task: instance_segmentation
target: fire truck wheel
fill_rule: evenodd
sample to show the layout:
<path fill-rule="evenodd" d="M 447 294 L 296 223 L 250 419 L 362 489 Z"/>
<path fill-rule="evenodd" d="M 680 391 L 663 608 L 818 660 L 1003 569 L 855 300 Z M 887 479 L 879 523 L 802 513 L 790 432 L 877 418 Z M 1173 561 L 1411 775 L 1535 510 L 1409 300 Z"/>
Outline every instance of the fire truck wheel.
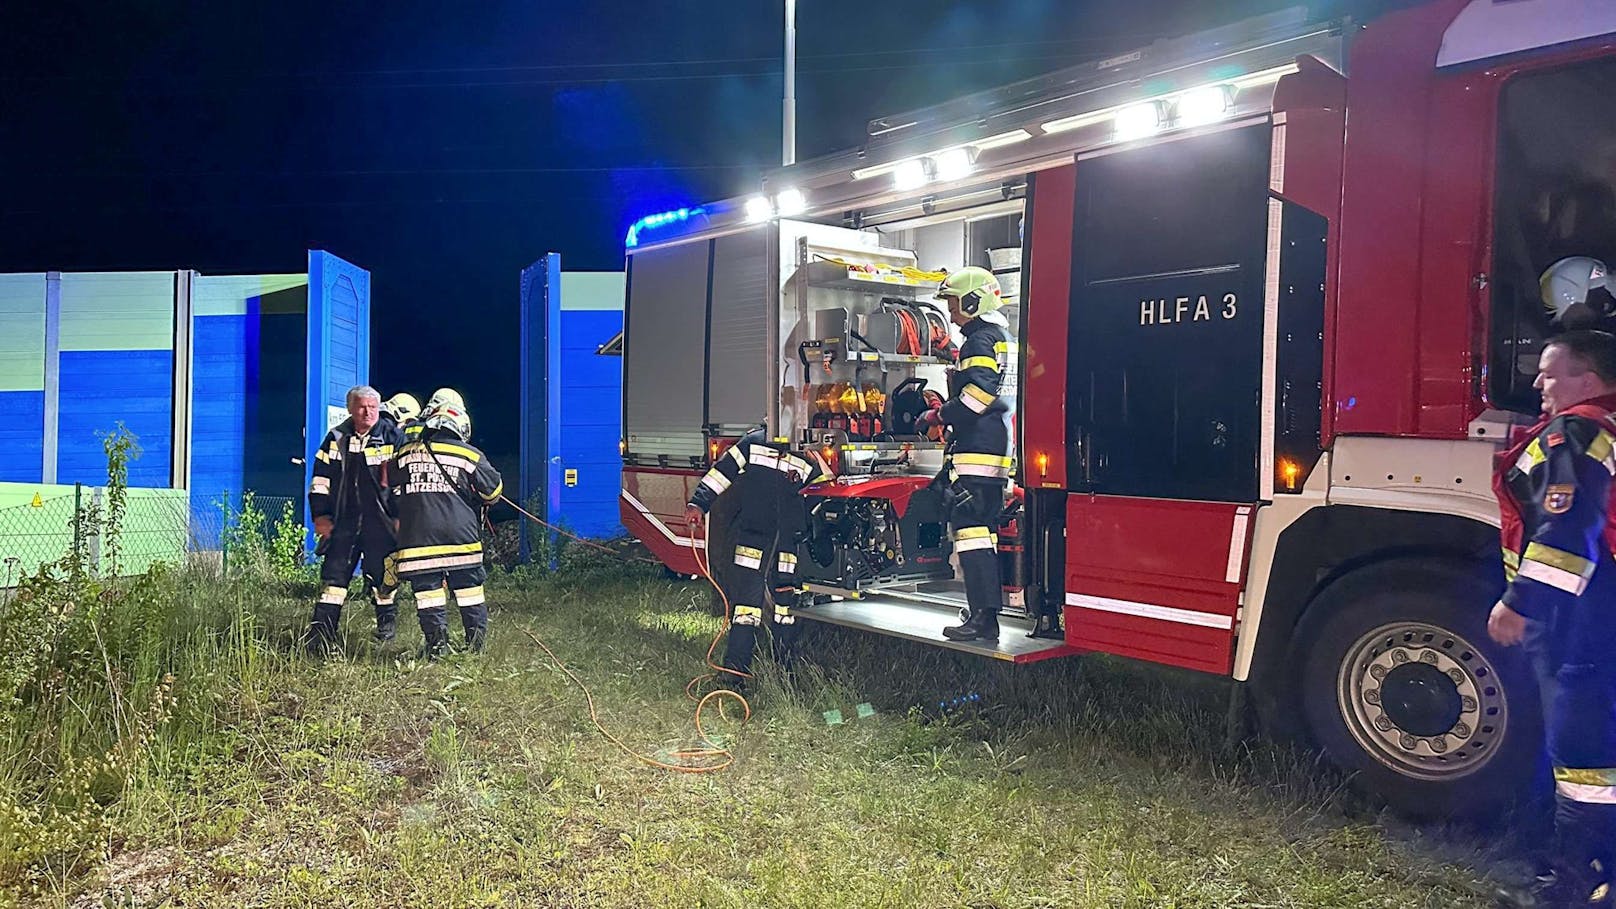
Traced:
<path fill-rule="evenodd" d="M 1357 774 L 1359 787 L 1389 803 L 1398 813 L 1417 818 L 1487 817 L 1528 796 L 1543 745 L 1537 689 L 1519 647 L 1509 652 L 1491 643 L 1484 626 L 1496 592 L 1478 571 L 1467 571 L 1461 563 L 1432 560 L 1399 560 L 1365 567 L 1340 578 L 1315 597 L 1295 632 L 1290 665 L 1296 668 L 1301 705 L 1310 734 L 1339 767 Z"/>

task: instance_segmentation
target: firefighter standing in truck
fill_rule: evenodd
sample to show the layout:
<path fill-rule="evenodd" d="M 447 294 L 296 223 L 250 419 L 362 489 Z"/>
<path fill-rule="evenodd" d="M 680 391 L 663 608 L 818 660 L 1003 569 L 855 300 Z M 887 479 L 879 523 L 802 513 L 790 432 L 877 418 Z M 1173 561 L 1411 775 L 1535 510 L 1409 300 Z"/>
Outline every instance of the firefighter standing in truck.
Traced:
<path fill-rule="evenodd" d="M 1544 417 L 1527 438 L 1503 456 L 1493 484 L 1499 498 L 1507 588 L 1489 617 L 1488 634 L 1502 646 L 1524 643 L 1544 695 L 1546 735 L 1556 791 L 1554 870 L 1529 892 L 1504 895 L 1515 906 L 1608 906 L 1603 892 L 1616 870 L 1609 865 L 1616 842 L 1616 563 L 1613 559 L 1612 480 L 1616 461 L 1616 336 L 1596 331 L 1573 331 L 1552 340 L 1542 352 L 1535 386 L 1541 390 Z"/>
<path fill-rule="evenodd" d="M 323 587 L 311 622 L 309 649 L 319 651 L 336 644 L 341 611 L 356 564 L 360 566 L 375 607 L 377 641 L 390 641 L 396 633 L 395 583 L 387 570 L 395 545 L 394 525 L 386 509 L 383 467 L 404 439 L 396 423 L 382 415 L 379 393 L 368 385 L 351 388 L 346 397 L 350 417 L 329 431 L 317 450 L 307 502 L 317 536 L 321 537 L 324 556 L 320 575 Z"/>
<path fill-rule="evenodd" d="M 831 471 L 814 451 L 804 455 L 793 452 L 784 438 L 771 439 L 762 427 L 745 435 L 714 463 L 698 484 L 686 508 L 686 523 L 698 526 L 720 495 L 734 495 L 740 500 L 733 527 L 733 568 L 727 573 L 724 594 L 730 605 L 731 622 L 722 664 L 728 671 L 720 682 L 736 689 L 744 688 L 755 648 L 757 631 L 765 621 L 765 603 L 774 623 L 772 645 L 776 662 L 789 666 L 797 631 L 793 610 L 798 594 L 796 543 L 803 529 L 804 516 L 800 493 L 807 486 L 830 478 Z"/>
<path fill-rule="evenodd" d="M 480 523 L 484 509 L 502 497 L 502 479 L 481 451 L 470 444 L 471 426 L 469 415 L 451 403 L 440 403 L 423 416 L 419 437 L 403 445 L 389 465 L 393 511 L 398 519 L 397 577 L 411 584 L 424 641 L 424 655 L 433 660 L 446 653 L 450 646 L 447 607 L 451 592 L 459 610 L 467 648 L 475 653 L 485 649 L 488 630 L 488 613 L 483 585 L 486 578 Z"/>
<path fill-rule="evenodd" d="M 955 271 L 943 281 L 935 297 L 948 303 L 950 315 L 964 336 L 957 367 L 950 375 L 948 400 L 919 417 L 915 430 L 925 436 L 938 426 L 946 427 L 945 463 L 935 483 L 943 488 L 954 545 L 966 586 L 967 608 L 963 624 L 943 628 L 944 637 L 957 641 L 998 640 L 998 615 L 1002 594 L 995 525 L 1003 509 L 1010 474 L 1013 404 L 1002 393 L 1014 353 L 998 282 L 989 270 L 972 266 Z"/>

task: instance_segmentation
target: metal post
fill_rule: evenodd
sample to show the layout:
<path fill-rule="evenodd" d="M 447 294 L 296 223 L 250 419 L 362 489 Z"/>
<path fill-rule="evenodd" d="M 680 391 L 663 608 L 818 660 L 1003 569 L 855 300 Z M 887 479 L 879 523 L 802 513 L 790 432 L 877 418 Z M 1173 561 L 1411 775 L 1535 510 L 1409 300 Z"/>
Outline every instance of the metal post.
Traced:
<path fill-rule="evenodd" d="M 783 119 L 783 166 L 790 166 L 795 163 L 796 151 L 796 100 L 795 96 L 796 38 L 795 18 L 796 0 L 785 0 L 785 83 Z"/>
<path fill-rule="evenodd" d="M 45 333 L 43 397 L 43 434 L 41 483 L 49 485 L 57 484 L 58 476 L 58 444 L 60 385 L 60 344 L 62 277 L 61 272 L 48 272 L 46 279 L 45 308 Z"/>
<path fill-rule="evenodd" d="M 89 528 L 88 537 L 88 558 L 91 569 L 98 574 L 101 568 L 101 543 L 102 537 L 101 528 L 106 526 L 104 521 L 95 527 Z M 104 517 L 102 489 L 98 487 L 91 490 L 92 507 L 99 518 Z"/>
<path fill-rule="evenodd" d="M 82 540 L 82 484 L 75 482 L 74 487 L 74 513 L 72 527 L 73 538 L 72 542 L 74 554 L 79 553 Z"/>

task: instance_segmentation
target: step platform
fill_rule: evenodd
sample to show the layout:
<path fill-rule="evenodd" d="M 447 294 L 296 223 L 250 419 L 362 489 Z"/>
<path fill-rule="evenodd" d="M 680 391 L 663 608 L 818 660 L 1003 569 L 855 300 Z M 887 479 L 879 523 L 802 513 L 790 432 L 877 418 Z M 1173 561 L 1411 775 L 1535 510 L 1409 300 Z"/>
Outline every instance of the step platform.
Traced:
<path fill-rule="evenodd" d="M 914 599 L 914 592 L 882 592 L 856 599 L 833 600 L 794 610 L 799 618 L 873 632 L 1019 664 L 1076 654 L 1082 651 L 1057 638 L 1033 638 L 1028 636 L 1033 626 L 1029 620 L 1001 615 L 998 641 L 956 642 L 943 637 L 942 628 L 959 623 L 959 608 L 964 602 L 949 603 L 950 597 L 940 596 Z"/>

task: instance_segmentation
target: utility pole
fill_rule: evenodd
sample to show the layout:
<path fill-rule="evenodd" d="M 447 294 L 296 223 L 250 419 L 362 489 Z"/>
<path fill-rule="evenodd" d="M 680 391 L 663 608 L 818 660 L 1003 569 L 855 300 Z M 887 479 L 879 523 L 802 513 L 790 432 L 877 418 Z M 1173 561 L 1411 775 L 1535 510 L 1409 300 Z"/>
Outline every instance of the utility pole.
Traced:
<path fill-rule="evenodd" d="M 796 152 L 796 104 L 795 91 L 796 33 L 795 22 L 796 0 L 785 0 L 785 52 L 783 116 L 783 166 L 789 166 L 795 164 Z"/>

